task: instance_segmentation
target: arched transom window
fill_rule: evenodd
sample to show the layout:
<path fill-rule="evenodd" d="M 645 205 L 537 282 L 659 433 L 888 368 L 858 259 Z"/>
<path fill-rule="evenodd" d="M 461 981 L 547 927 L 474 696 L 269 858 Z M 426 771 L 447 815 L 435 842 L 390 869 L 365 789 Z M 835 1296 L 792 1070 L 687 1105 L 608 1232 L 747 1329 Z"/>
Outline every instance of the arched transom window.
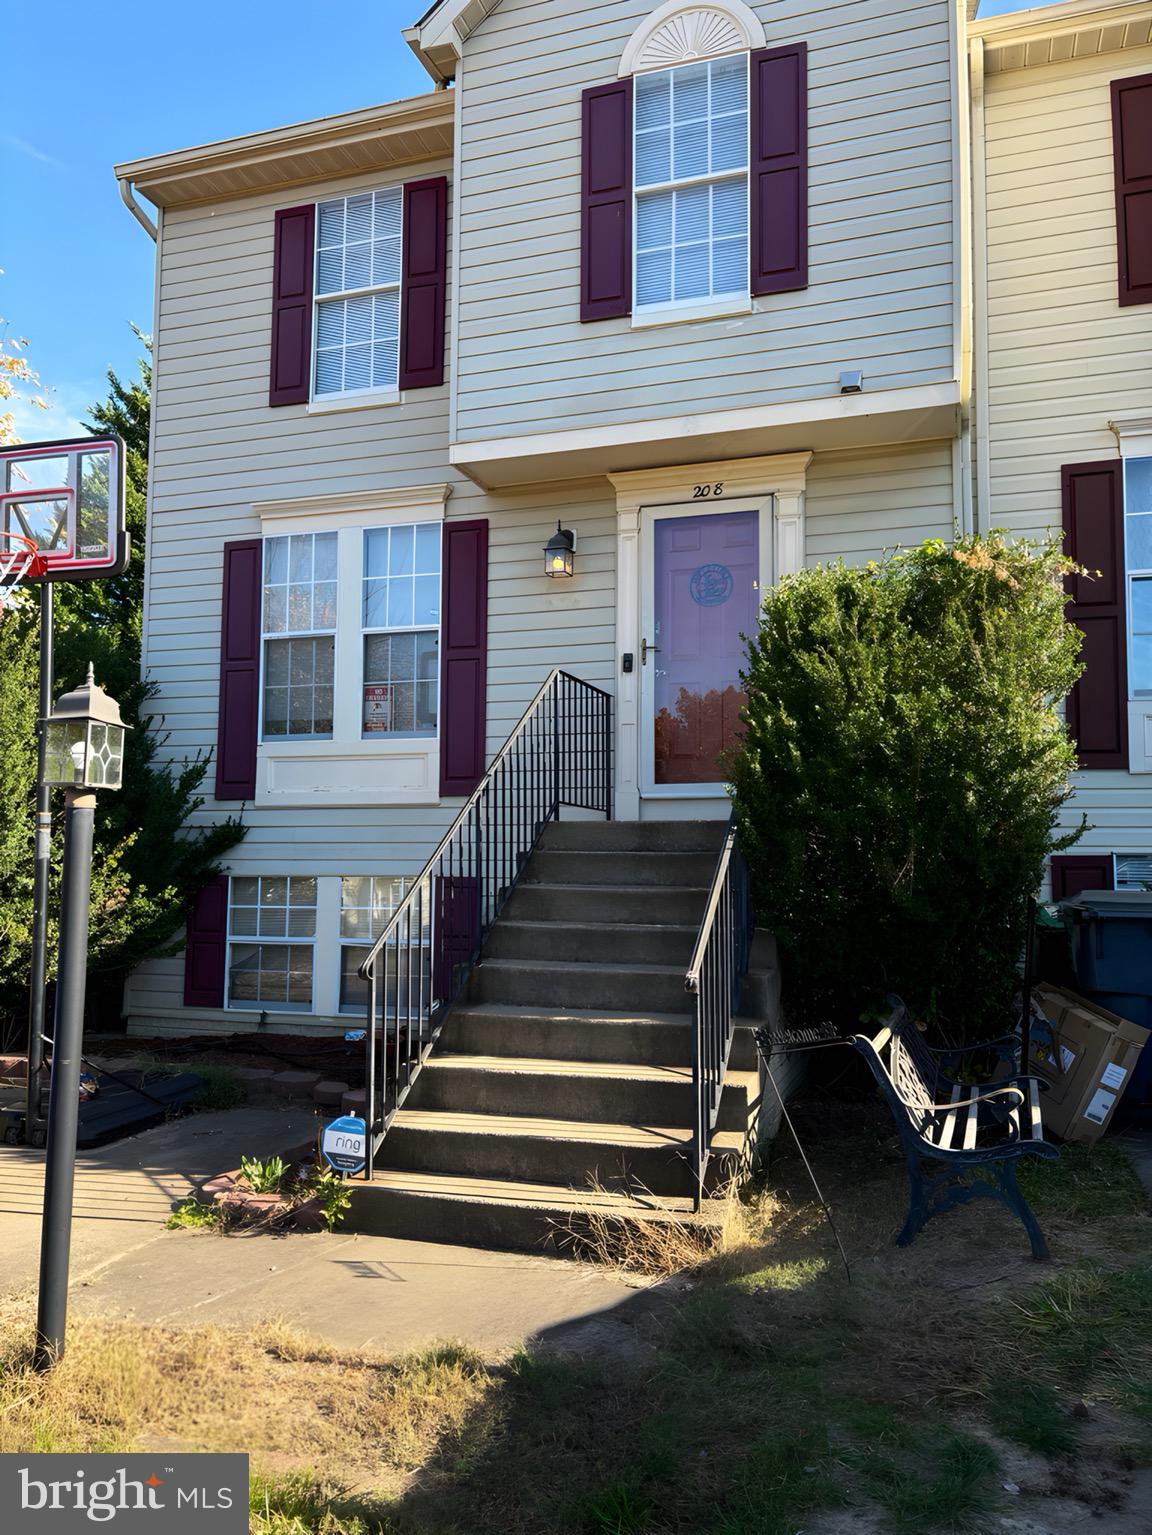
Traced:
<path fill-rule="evenodd" d="M 755 14 L 744 5 L 703 6 L 672 2 L 649 15 L 625 48 L 620 73 L 633 75 L 634 299 L 636 312 L 689 308 L 749 293 L 749 50 L 763 44 L 764 32 Z"/>

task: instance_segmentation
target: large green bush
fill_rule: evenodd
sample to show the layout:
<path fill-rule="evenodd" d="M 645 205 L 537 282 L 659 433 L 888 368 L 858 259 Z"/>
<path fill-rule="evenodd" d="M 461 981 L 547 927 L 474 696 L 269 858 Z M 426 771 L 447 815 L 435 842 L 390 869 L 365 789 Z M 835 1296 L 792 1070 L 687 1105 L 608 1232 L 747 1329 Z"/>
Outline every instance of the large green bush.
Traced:
<path fill-rule="evenodd" d="M 748 656 L 746 734 L 731 764 L 735 812 L 752 877 L 758 921 L 775 932 L 781 949 L 786 1007 L 796 1022 L 829 1019 L 847 1028 L 892 990 L 953 1037 L 1006 1026 L 1029 897 L 1039 887 L 1045 855 L 1076 840 L 1055 830 L 1057 811 L 1068 798 L 1075 759 L 1058 707 L 1079 674 L 1080 631 L 1064 620 L 1063 576 L 1069 567 L 1056 543 L 1010 542 L 993 535 L 946 544 L 938 539 L 860 569 L 839 565 L 788 576 L 769 592 Z"/>

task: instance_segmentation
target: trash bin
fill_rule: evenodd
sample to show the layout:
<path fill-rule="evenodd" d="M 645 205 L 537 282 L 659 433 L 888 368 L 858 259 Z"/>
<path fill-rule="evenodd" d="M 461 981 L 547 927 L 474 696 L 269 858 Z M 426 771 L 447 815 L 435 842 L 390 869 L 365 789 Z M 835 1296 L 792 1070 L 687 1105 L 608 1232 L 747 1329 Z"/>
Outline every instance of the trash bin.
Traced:
<path fill-rule="evenodd" d="M 1152 1030 L 1152 891 L 1121 890 L 1117 891 L 1084 891 L 1061 903 L 1061 912 L 1069 932 L 1072 960 L 1080 992 L 1112 1012 Z M 1136 1108 L 1144 1117 L 1152 1113 L 1152 1042 L 1144 1049 L 1124 1096 L 1129 1109 Z"/>

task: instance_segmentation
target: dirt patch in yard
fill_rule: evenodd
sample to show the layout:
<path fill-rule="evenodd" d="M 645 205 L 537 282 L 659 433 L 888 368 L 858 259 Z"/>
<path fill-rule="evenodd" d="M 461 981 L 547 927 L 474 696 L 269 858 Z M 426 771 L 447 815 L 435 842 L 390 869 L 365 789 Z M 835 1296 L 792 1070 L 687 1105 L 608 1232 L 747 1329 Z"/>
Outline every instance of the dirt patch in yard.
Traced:
<path fill-rule="evenodd" d="M 47 1382 L 30 1379 L 15 1348 L 0 1369 L 0 1449 L 121 1447 L 140 1442 L 251 1450 L 257 1468 L 252 1519 L 257 1535 L 566 1535 L 930 1535 L 950 1531 L 1064 1535 L 1087 1524 L 1121 1535 L 1147 1530 L 1152 1481 L 1152 1227 L 1147 1200 L 1123 1154 L 1106 1145 L 1038 1169 L 1028 1186 L 1053 1248 L 1053 1264 L 1034 1265 L 1019 1223 L 988 1202 L 940 1218 L 905 1252 L 890 1245 L 903 1214 L 904 1174 L 889 1120 L 867 1108 L 822 1104 L 797 1114 L 852 1266 L 850 1282 L 796 1154 L 782 1144 L 761 1187 L 746 1195 L 740 1232 L 728 1247 L 665 1285 L 647 1286 L 616 1307 L 546 1334 L 513 1355 L 485 1360 L 453 1343 L 400 1359 L 339 1355 L 275 1326 L 252 1332 L 147 1330 L 85 1320 L 73 1329 L 68 1358 Z"/>

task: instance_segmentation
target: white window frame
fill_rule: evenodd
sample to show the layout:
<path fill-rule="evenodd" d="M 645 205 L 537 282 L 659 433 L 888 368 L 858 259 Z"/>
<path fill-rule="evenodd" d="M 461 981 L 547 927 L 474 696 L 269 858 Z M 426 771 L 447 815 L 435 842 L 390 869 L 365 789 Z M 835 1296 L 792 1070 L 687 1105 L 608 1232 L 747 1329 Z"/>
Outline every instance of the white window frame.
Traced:
<path fill-rule="evenodd" d="M 399 377 L 403 322 L 403 274 L 404 196 L 403 183 L 354 190 L 335 197 L 318 199 L 315 205 L 313 251 L 313 282 L 309 404 L 309 411 L 313 413 L 367 405 L 397 403 L 400 398 Z M 323 293 L 319 292 L 321 205 L 368 194 L 373 196 L 381 192 L 396 192 L 400 200 L 400 265 L 398 278 L 393 282 Z M 370 385 L 357 389 L 319 393 L 317 389 L 320 309 L 323 305 L 350 298 L 370 297 L 389 292 L 397 292 L 397 372 L 395 384 L 388 386 Z"/>
<path fill-rule="evenodd" d="M 337 532 L 337 612 L 333 733 L 331 738 L 277 737 L 258 741 L 256 803 L 294 808 L 421 806 L 439 806 L 439 738 L 441 711 L 435 735 L 362 735 L 363 663 L 362 593 L 364 536 L 366 528 L 433 522 L 442 528 L 451 485 L 440 483 L 339 495 L 328 494 L 254 504 L 264 538 L 291 532 Z M 260 685 L 263 699 L 263 652 Z"/>
<path fill-rule="evenodd" d="M 1152 455 L 1134 455 L 1122 462 L 1123 488 L 1125 613 L 1126 627 L 1128 693 L 1129 703 L 1144 705 L 1152 709 L 1152 690 L 1137 695 L 1135 688 L 1135 643 L 1133 587 L 1137 580 L 1152 580 L 1152 565 L 1137 567 L 1133 565 L 1129 553 L 1129 517 L 1144 516 L 1152 526 L 1152 508 L 1146 513 L 1128 513 L 1128 481 L 1129 465 L 1146 462 L 1152 475 Z"/>
<path fill-rule="evenodd" d="M 317 1011 L 317 940 L 322 906 L 319 877 L 303 872 L 292 874 L 251 874 L 236 872 L 229 875 L 227 916 L 225 940 L 225 1010 L 303 1016 L 314 1015 Z M 234 945 L 247 945 L 289 948 L 306 946 L 311 952 L 311 1000 L 309 1005 L 280 1002 L 234 1000 L 232 994 L 232 950 Z M 242 902 L 243 909 L 262 910 L 258 896 L 263 879 L 282 879 L 289 881 L 287 911 L 291 910 L 290 897 L 292 880 L 312 879 L 316 887 L 316 900 L 311 909 L 314 913 L 313 932 L 310 937 L 292 936 L 265 936 L 258 934 L 233 934 L 232 923 L 235 903 L 233 898 L 234 882 L 238 879 L 254 879 L 258 881 L 258 895 L 256 907 L 252 909 Z"/>
<path fill-rule="evenodd" d="M 318 742 L 332 740 L 335 728 L 335 717 L 333 721 L 333 732 L 265 735 L 265 703 L 267 646 L 269 641 L 313 640 L 331 635 L 333 642 L 333 711 L 335 715 L 336 665 L 336 634 L 339 623 L 340 586 L 339 551 L 337 546 L 336 602 L 337 606 L 337 623 L 332 629 L 289 630 L 270 632 L 265 627 L 265 582 L 267 547 L 273 538 L 288 539 L 291 535 L 280 533 L 263 537 L 261 552 L 261 623 L 258 739 L 261 743 L 275 744 L 292 741 L 301 742 Z M 305 536 L 315 537 L 326 530 L 308 530 Z M 316 583 L 314 576 L 308 584 L 314 589 Z M 287 546 L 289 562 L 291 557 L 291 543 Z M 290 581 L 285 584 L 289 589 L 294 584 Z M 298 536 L 305 530 L 295 530 Z M 315 557 L 313 546 L 313 570 Z"/>
<path fill-rule="evenodd" d="M 751 54 L 747 50 L 739 53 L 689 60 L 661 69 L 645 70 L 644 75 L 665 74 L 671 76 L 680 70 L 702 64 L 709 65 L 723 58 L 742 57 L 745 63 L 745 116 L 749 134 L 747 158 L 743 168 L 710 173 L 639 186 L 635 173 L 637 136 L 637 89 L 632 92 L 631 152 L 633 166 L 631 252 L 633 297 L 631 323 L 633 329 L 748 312 L 754 307 L 751 291 L 752 182 L 750 128 L 751 120 Z M 657 304 L 642 305 L 638 302 L 639 230 L 639 206 L 641 199 L 655 193 L 684 190 L 697 186 L 708 186 L 741 178 L 745 181 L 745 284 L 742 291 L 698 298 L 673 299 Z"/>
<path fill-rule="evenodd" d="M 364 739 L 374 741 L 394 739 L 425 740 L 439 738 L 441 709 L 439 666 L 443 624 L 443 614 L 438 603 L 438 621 L 432 624 L 413 623 L 401 626 L 368 625 L 366 612 L 367 586 L 370 579 L 367 572 L 367 546 L 370 533 L 412 526 L 414 540 L 421 527 L 436 527 L 442 542 L 436 575 L 442 591 L 443 569 L 442 537 L 439 525 L 431 522 L 400 523 L 382 524 L 364 529 L 361 577 L 361 618 L 362 626 L 360 688 L 362 735 Z M 385 733 L 369 733 L 363 725 L 364 691 L 370 684 L 367 679 L 367 639 L 376 635 L 403 636 L 410 634 L 435 634 L 437 638 L 436 724 L 433 730 L 390 731 Z M 414 675 L 413 686 L 418 683 Z"/>

